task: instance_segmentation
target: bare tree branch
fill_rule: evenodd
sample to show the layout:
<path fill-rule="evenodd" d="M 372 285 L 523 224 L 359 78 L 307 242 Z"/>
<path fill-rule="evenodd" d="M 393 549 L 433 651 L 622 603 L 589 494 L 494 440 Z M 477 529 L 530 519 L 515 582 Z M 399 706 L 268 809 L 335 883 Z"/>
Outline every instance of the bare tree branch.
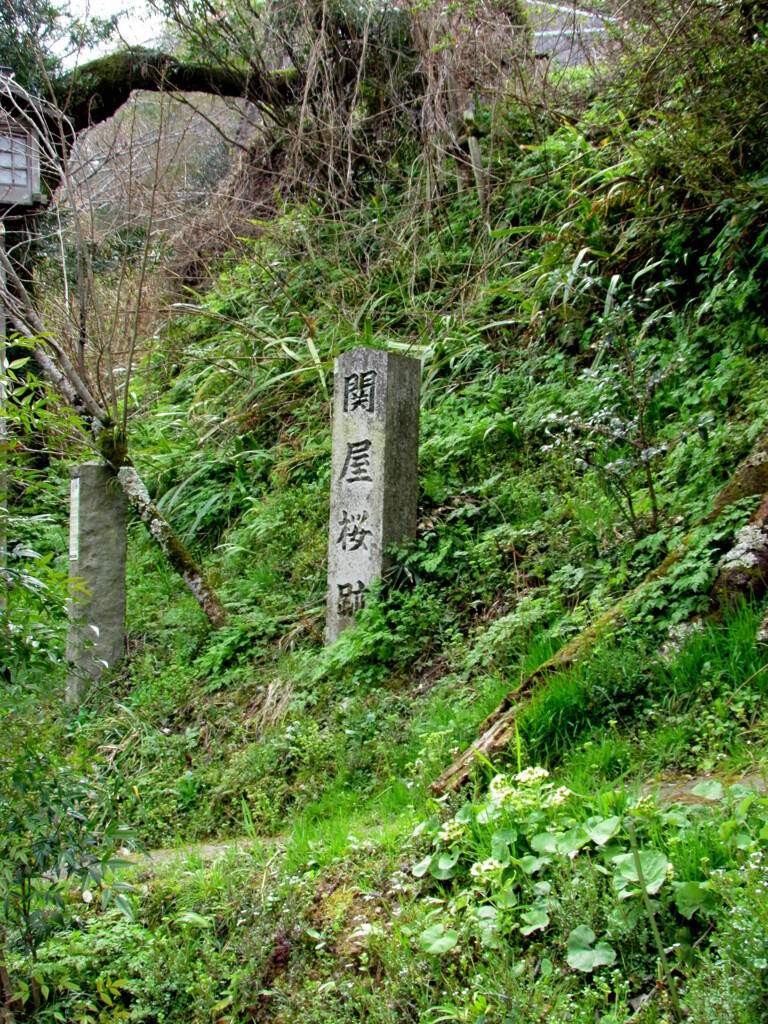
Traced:
<path fill-rule="evenodd" d="M 173 568 L 177 570 L 215 629 L 226 622 L 226 610 L 193 558 L 152 501 L 129 456 L 126 438 L 127 410 L 131 368 L 138 339 L 138 320 L 153 234 L 152 230 L 159 177 L 159 139 L 157 144 L 153 173 L 149 223 L 140 268 L 139 285 L 128 347 L 123 388 L 119 389 L 111 362 L 116 339 L 114 330 L 101 336 L 94 345 L 86 330 L 88 309 L 98 309 L 94 295 L 93 276 L 77 212 L 73 180 L 68 168 L 68 137 L 72 129 L 62 116 L 16 87 L 7 91 L 19 113 L 29 111 L 38 132 L 48 180 L 62 186 L 61 201 L 68 201 L 79 250 L 78 280 L 79 298 L 73 311 L 66 288 L 63 310 L 50 298 L 56 287 L 35 291 L 32 267 L 23 263 L 27 258 L 27 244 L 0 250 L 0 301 L 16 331 L 30 342 L 31 352 L 41 372 L 82 420 L 85 430 L 106 463 L 113 469 L 127 498 Z M 108 372 L 106 395 L 102 389 L 102 378 L 99 368 L 102 357 L 106 359 Z M 35 235 L 31 221 L 27 221 L 23 239 Z M 66 284 L 66 266 L 63 258 L 58 270 Z M 72 348 L 72 334 L 76 339 L 76 355 L 70 359 Z M 55 331 L 46 327 L 53 314 Z M 119 416 L 119 397 L 123 403 L 123 416 Z M 127 266 L 127 254 L 123 259 L 122 270 Z M 45 306 L 39 303 L 45 294 Z M 116 320 L 118 309 L 112 311 Z"/>

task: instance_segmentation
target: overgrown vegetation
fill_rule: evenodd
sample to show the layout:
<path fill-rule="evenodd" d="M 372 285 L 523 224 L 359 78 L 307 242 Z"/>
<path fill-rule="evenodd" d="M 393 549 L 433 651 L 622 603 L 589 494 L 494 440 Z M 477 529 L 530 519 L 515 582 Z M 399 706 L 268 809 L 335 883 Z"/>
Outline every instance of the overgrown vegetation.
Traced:
<path fill-rule="evenodd" d="M 63 706 L 64 463 L 57 461 L 45 488 L 20 460 L 1 525 L 11 539 L 0 645 L 4 660 L 0 717 L 3 825 L 1 992 L 14 1019 L 93 1021 L 473 1022 L 760 1022 L 768 1017 L 765 758 L 768 673 L 758 636 L 766 581 L 721 607 L 712 597 L 720 560 L 761 499 L 743 496 L 712 518 L 713 500 L 768 428 L 766 292 L 765 34 L 760 22 L 745 39 L 746 7 L 695 11 L 677 36 L 664 31 L 681 12 L 647 11 L 647 44 L 590 74 L 566 73 L 554 103 L 525 102 L 514 92 L 476 110 L 489 179 L 489 202 L 450 155 L 431 179 L 413 138 L 398 146 L 350 203 L 285 202 L 257 236 L 222 260 L 208 292 L 188 295 L 144 358 L 132 398 L 133 457 L 159 506 L 217 587 L 229 619 L 216 633 L 137 526 L 129 539 L 129 661 L 72 709 Z M 423 360 L 419 528 L 349 632 L 322 648 L 330 455 L 329 396 L 334 355 L 361 344 L 409 353 Z M 475 736 L 485 717 L 566 643 L 606 620 L 612 623 L 576 661 L 539 677 L 521 700 L 507 754 L 477 767 L 468 790 L 435 800 L 428 785 Z M 34 429 L 77 459 L 82 455 L 51 399 L 29 391 L 28 406 L 11 407 L 18 453 Z M 183 849 L 112 876 L 118 840 Z M 662 575 L 646 580 L 685 539 L 685 553 Z M 621 618 L 609 619 L 614 606 L 645 580 Z"/>

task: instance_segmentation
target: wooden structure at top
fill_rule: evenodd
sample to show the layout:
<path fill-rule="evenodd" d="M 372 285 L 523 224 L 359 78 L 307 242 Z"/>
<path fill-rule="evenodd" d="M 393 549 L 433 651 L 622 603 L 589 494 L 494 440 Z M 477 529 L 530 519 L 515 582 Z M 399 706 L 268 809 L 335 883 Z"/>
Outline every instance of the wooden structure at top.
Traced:
<path fill-rule="evenodd" d="M 16 85 L 10 72 L 0 67 L 0 217 L 10 207 L 26 207 L 38 205 L 42 200 L 40 176 L 40 147 L 34 112 L 30 110 L 30 99 L 26 91 Z"/>

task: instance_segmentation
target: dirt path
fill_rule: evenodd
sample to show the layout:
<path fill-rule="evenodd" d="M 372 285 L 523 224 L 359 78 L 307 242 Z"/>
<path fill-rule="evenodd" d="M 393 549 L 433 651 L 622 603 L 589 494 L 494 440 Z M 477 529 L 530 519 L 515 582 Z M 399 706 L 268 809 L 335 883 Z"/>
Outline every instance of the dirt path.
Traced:
<path fill-rule="evenodd" d="M 731 785 L 740 784 L 762 793 L 768 792 L 768 775 L 754 772 L 742 775 L 725 776 L 712 774 L 692 775 L 679 775 L 646 782 L 641 787 L 642 793 L 654 796 L 659 804 L 666 806 L 676 803 L 689 804 L 705 804 L 712 802 L 692 792 L 701 783 L 713 781 L 720 782 L 725 790 Z M 187 858 L 198 859 L 205 865 L 212 865 L 232 851 L 243 852 L 254 846 L 254 840 L 246 835 L 214 842 L 203 842 L 156 849 L 144 854 L 135 854 L 130 857 L 139 868 L 152 870 L 176 864 Z M 257 841 L 262 847 L 271 848 L 279 841 L 274 837 L 265 837 Z"/>
<path fill-rule="evenodd" d="M 128 858 L 139 868 L 152 870 L 162 867 L 173 865 L 187 859 L 199 860 L 205 865 L 212 865 L 232 851 L 245 852 L 255 844 L 250 837 L 240 836 L 214 842 L 203 842 L 156 849 L 143 853 L 133 853 Z M 272 838 L 266 838 L 258 842 L 264 847 L 272 847 L 276 841 Z"/>

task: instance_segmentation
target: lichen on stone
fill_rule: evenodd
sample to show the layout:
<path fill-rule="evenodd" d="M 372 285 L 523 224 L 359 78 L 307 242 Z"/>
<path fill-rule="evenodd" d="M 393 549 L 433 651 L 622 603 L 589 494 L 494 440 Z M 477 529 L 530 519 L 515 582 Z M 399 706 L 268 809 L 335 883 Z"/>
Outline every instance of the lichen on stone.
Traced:
<path fill-rule="evenodd" d="M 754 524 L 748 524 L 739 530 L 735 536 L 735 543 L 722 559 L 719 566 L 720 572 L 730 572 L 740 569 L 751 569 L 757 567 L 765 560 L 768 547 L 768 531 L 762 527 Z"/>

